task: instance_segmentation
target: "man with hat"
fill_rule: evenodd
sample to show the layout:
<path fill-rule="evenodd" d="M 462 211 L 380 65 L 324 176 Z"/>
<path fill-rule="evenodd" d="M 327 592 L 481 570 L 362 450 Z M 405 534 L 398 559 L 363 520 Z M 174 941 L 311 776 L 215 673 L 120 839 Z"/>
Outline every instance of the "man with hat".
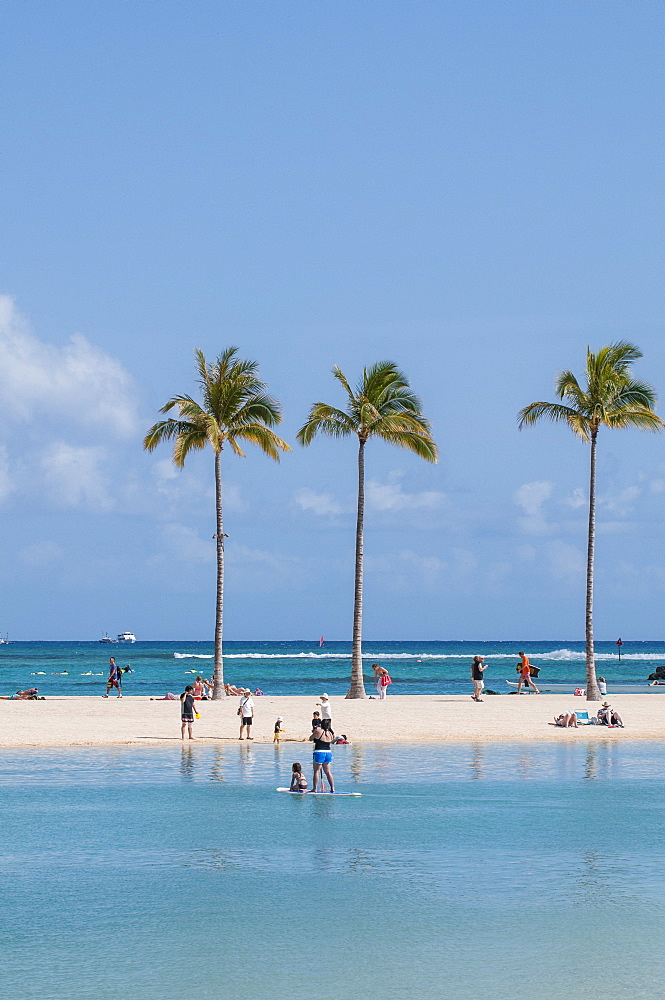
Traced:
<path fill-rule="evenodd" d="M 245 688 L 241 697 L 237 715 L 238 714 L 241 720 L 239 740 L 243 740 L 243 731 L 246 727 L 248 740 L 253 740 L 250 734 L 253 721 L 254 702 L 252 698 L 250 689 Z"/>
<path fill-rule="evenodd" d="M 321 696 L 321 701 L 315 704 L 320 708 L 321 724 L 321 728 L 326 731 L 332 731 L 331 708 L 327 693 L 323 693 Z"/>

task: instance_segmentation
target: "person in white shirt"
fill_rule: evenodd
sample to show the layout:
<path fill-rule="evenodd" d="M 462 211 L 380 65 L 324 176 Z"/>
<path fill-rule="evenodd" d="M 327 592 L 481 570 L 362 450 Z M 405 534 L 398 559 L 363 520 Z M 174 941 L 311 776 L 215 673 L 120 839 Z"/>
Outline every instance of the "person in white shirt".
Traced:
<path fill-rule="evenodd" d="M 321 696 L 321 701 L 317 703 L 317 707 L 320 707 L 321 724 L 321 728 L 326 731 L 330 731 L 332 728 L 331 713 L 331 709 L 327 694 L 323 693 Z"/>
<path fill-rule="evenodd" d="M 246 727 L 247 733 L 247 739 L 252 740 L 250 733 L 253 720 L 254 703 L 251 696 L 251 690 L 245 689 L 241 698 L 237 714 L 240 716 L 241 720 L 239 740 L 243 740 L 243 731 Z"/>

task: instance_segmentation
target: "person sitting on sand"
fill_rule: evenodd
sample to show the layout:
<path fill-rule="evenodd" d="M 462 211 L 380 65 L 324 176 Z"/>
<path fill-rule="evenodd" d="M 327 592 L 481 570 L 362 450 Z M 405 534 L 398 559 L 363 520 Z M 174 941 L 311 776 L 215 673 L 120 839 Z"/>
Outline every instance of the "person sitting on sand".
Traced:
<path fill-rule="evenodd" d="M 597 679 L 597 684 L 600 694 L 604 696 L 607 694 L 607 686 L 605 678 L 600 675 Z"/>
<path fill-rule="evenodd" d="M 308 783 L 307 779 L 302 772 L 302 765 L 298 762 L 294 762 L 292 765 L 292 772 L 290 790 L 303 793 L 308 791 Z"/>
<path fill-rule="evenodd" d="M 197 675 L 193 686 L 193 692 L 195 700 L 200 700 L 207 699 L 206 691 L 204 682 L 200 675 Z"/>
<path fill-rule="evenodd" d="M 555 716 L 554 725 L 562 728 L 571 727 L 578 728 L 577 716 L 575 712 L 570 713 L 563 713 L 556 717 Z"/>
<path fill-rule="evenodd" d="M 346 734 L 342 734 L 341 736 L 336 738 L 333 742 L 336 745 L 348 745 L 349 743 Z"/>
<path fill-rule="evenodd" d="M 609 727 L 617 726 L 623 728 L 624 724 L 623 721 L 618 712 L 612 708 L 608 702 L 603 702 L 602 706 L 598 711 L 597 716 L 599 724 L 603 724 Z"/>

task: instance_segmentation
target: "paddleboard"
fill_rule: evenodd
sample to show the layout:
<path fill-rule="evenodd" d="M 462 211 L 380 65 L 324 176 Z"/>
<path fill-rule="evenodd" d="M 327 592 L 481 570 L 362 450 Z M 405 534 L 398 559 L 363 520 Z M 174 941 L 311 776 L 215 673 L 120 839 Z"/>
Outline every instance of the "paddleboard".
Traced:
<path fill-rule="evenodd" d="M 327 792 L 313 792 L 309 791 L 303 792 L 293 791 L 289 788 L 285 787 L 278 787 L 276 791 L 300 796 L 309 795 L 328 795 L 333 794 L 337 797 L 343 796 L 346 797 L 360 797 L 362 793 L 352 792 L 353 793 L 345 792 L 337 792 L 333 793 Z"/>

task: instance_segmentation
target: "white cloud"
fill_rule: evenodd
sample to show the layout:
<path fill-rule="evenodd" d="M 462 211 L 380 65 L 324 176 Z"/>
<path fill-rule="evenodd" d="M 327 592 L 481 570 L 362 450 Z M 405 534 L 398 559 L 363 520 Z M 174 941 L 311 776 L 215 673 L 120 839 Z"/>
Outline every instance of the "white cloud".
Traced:
<path fill-rule="evenodd" d="M 216 547 L 215 542 L 211 537 L 210 540 L 201 538 L 195 530 L 182 524 L 171 523 L 164 526 L 162 530 L 165 542 L 172 555 L 180 561 L 197 563 L 208 562 L 214 562 L 216 555 Z"/>
<path fill-rule="evenodd" d="M 665 479 L 654 479 L 650 484 L 650 489 L 651 493 L 655 494 L 659 494 L 665 492 Z"/>
<path fill-rule="evenodd" d="M 545 519 L 542 508 L 545 502 L 550 499 L 553 491 L 553 483 L 546 481 L 535 481 L 521 485 L 514 495 L 514 502 L 521 508 L 525 515 L 519 522 L 523 530 L 529 534 L 544 534 L 551 530 L 550 526 Z"/>
<path fill-rule="evenodd" d="M 4 446 L 0 446 L 0 502 L 6 498 L 15 488 L 10 472 L 8 454 L 7 450 Z"/>
<path fill-rule="evenodd" d="M 635 501 L 642 491 L 638 486 L 630 486 L 618 493 L 612 495 L 599 497 L 598 502 L 598 506 L 604 510 L 614 514 L 620 517 L 624 517 L 631 513 Z"/>
<path fill-rule="evenodd" d="M 106 512 L 114 508 L 115 504 L 104 473 L 107 458 L 105 450 L 99 447 L 81 447 L 73 446 L 63 441 L 56 441 L 42 457 L 41 462 L 47 495 L 57 505 L 67 507 L 85 506 L 97 511 Z"/>
<path fill-rule="evenodd" d="M 137 419 L 132 378 L 119 362 L 93 345 L 82 334 L 74 334 L 64 346 L 58 347 L 39 340 L 30 330 L 25 320 L 16 309 L 12 298 L 3 294 L 0 298 L 0 400 L 6 420 L 16 419 L 28 422 L 36 416 L 64 418 L 78 425 L 92 425 L 117 436 L 125 437 L 137 432 Z"/>
<path fill-rule="evenodd" d="M 318 493 L 308 488 L 302 488 L 294 494 L 294 502 L 304 511 L 310 511 L 319 516 L 332 516 L 337 515 L 343 512 L 342 506 L 331 494 L 325 493 Z"/>
<path fill-rule="evenodd" d="M 372 509 L 384 512 L 395 512 L 407 510 L 431 510 L 441 507 L 445 500 L 445 494 L 437 491 L 428 491 L 409 493 L 404 491 L 394 475 L 389 483 L 381 483 L 375 480 L 369 480 L 366 487 L 366 499 L 368 506 Z"/>
<path fill-rule="evenodd" d="M 42 567 L 47 566 L 55 562 L 63 555 L 64 551 L 58 544 L 52 541 L 36 542 L 19 551 L 19 557 L 24 564 L 35 567 Z"/>
<path fill-rule="evenodd" d="M 571 492 L 571 494 L 563 499 L 562 503 L 574 509 L 578 509 L 587 505 L 587 497 L 583 489 L 577 488 Z"/>
<path fill-rule="evenodd" d="M 548 559 L 552 576 L 575 584 L 585 577 L 586 569 L 585 555 L 573 545 L 559 541 L 552 541 L 546 545 L 545 549 Z"/>

